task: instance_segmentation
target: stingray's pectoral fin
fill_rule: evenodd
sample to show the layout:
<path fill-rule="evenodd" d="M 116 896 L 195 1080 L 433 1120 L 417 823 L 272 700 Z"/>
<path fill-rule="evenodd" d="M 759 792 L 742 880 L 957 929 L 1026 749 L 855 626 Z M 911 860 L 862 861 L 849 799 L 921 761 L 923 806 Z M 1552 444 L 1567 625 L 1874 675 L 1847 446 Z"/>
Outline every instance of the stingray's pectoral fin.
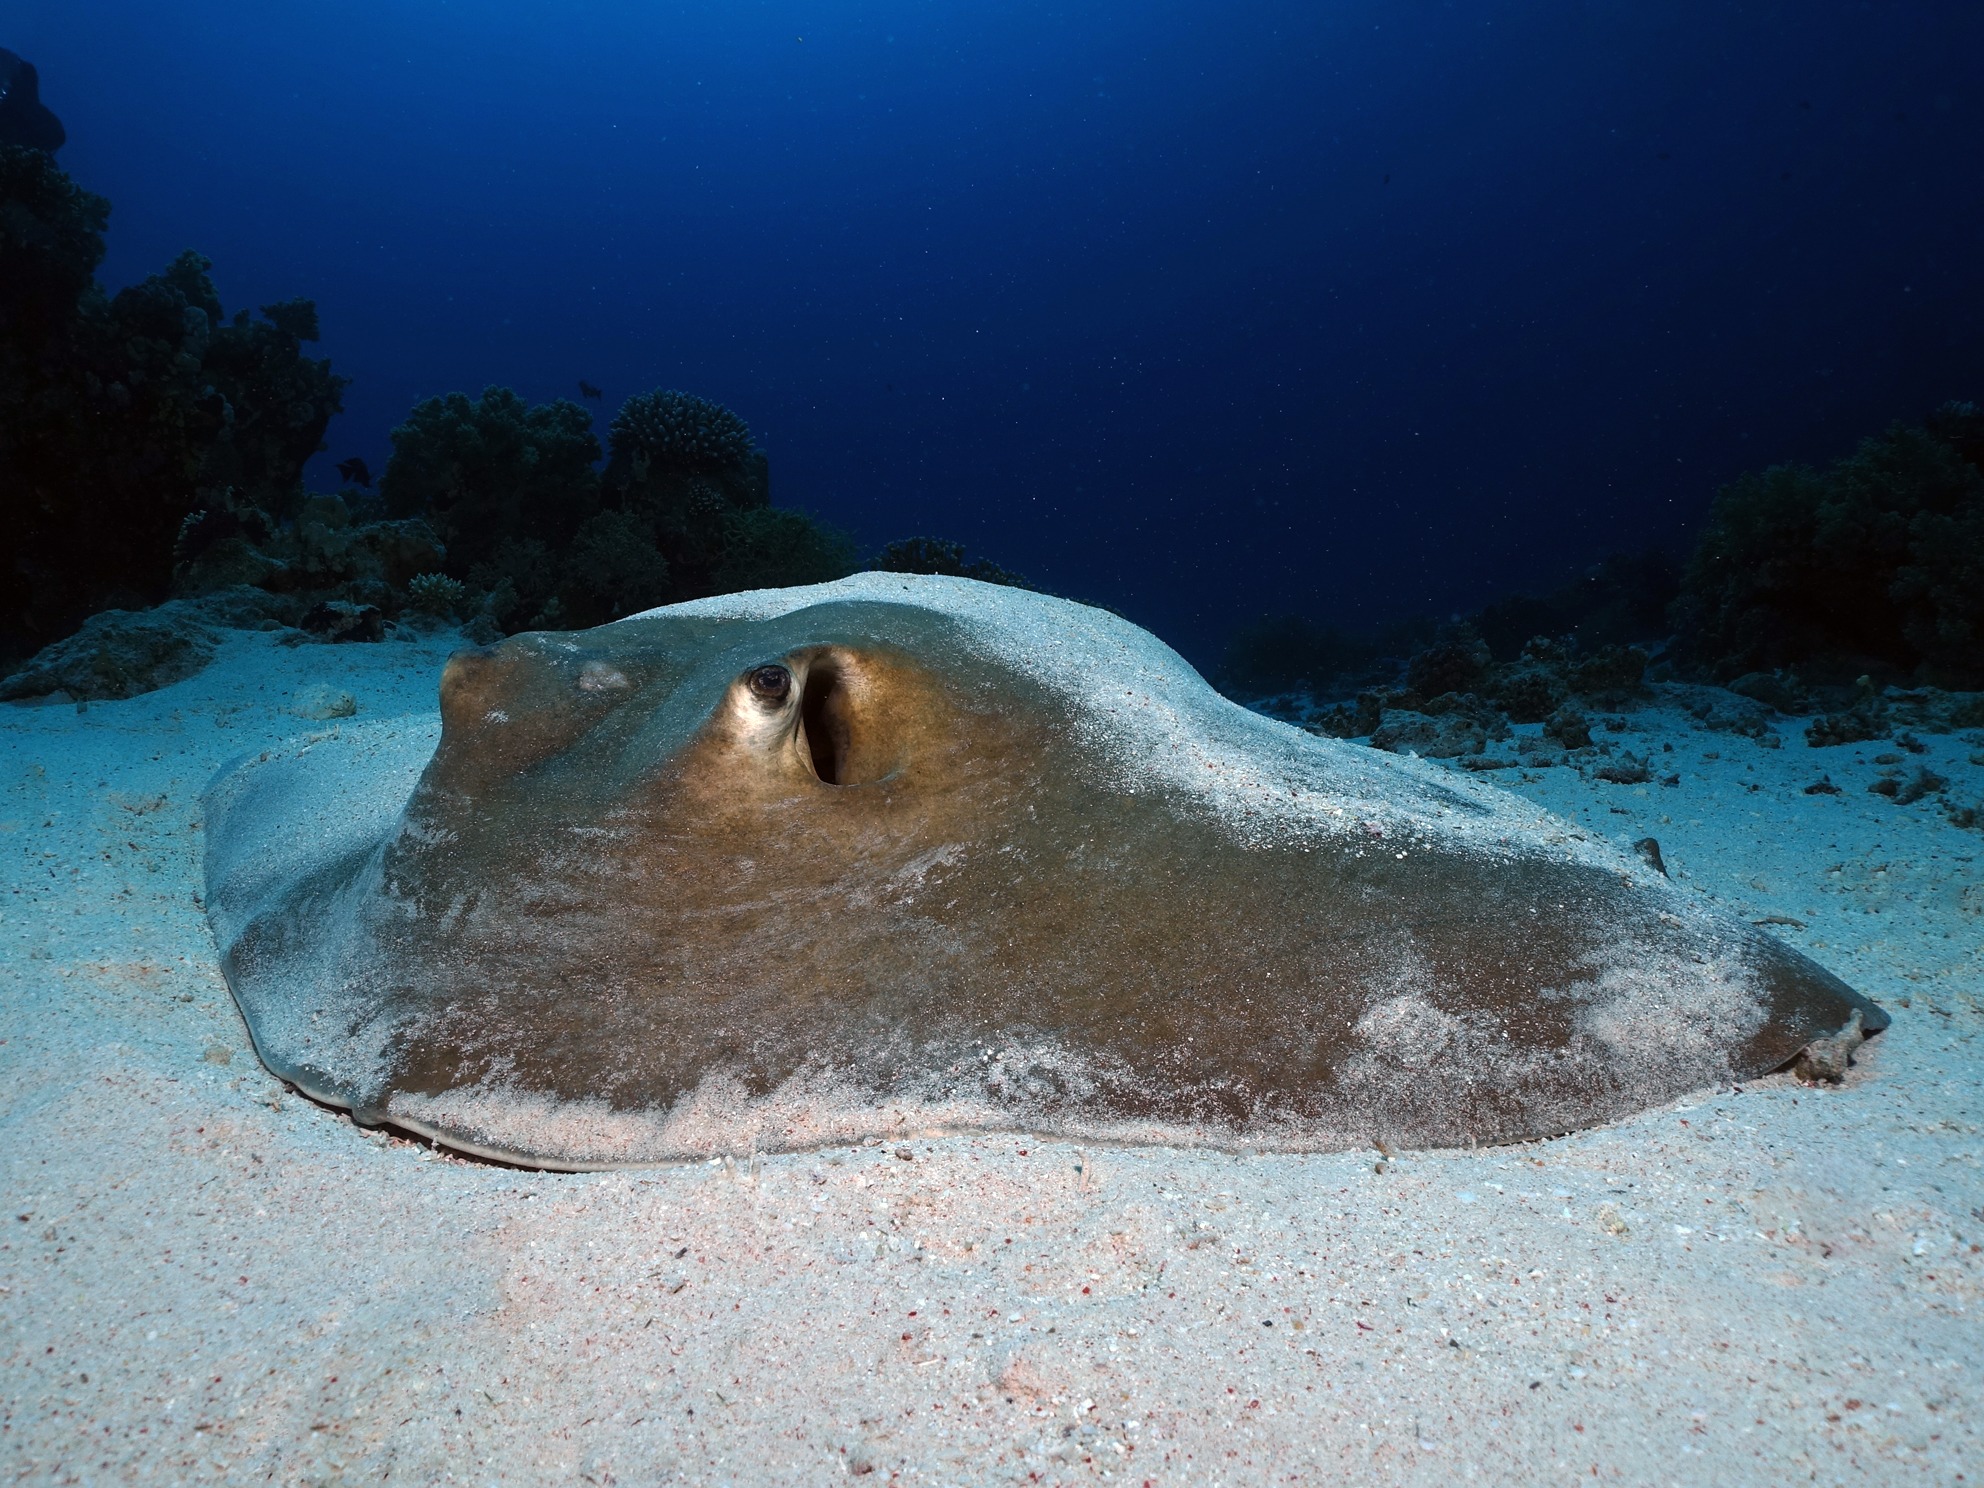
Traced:
<path fill-rule="evenodd" d="M 1801 1082 L 1809 1085 L 1840 1084 L 1852 1063 L 1853 1052 L 1868 1038 L 1886 1026 L 1888 1019 L 1880 1013 L 1878 1022 L 1871 1023 L 1857 1006 L 1852 1011 L 1846 1024 L 1834 1033 L 1814 1040 L 1803 1048 L 1786 1066 Z"/>

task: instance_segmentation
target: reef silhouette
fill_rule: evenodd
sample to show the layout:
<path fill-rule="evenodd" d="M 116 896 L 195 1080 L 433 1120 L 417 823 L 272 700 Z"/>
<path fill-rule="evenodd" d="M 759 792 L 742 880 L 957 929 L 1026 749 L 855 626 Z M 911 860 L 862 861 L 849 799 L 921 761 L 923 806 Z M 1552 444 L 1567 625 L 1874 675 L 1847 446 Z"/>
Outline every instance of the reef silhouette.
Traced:
<path fill-rule="evenodd" d="M 319 337 L 315 303 L 299 298 L 228 316 L 201 255 L 184 253 L 161 273 L 113 294 L 96 283 L 111 204 L 76 184 L 44 149 L 0 144 L 0 485 L 18 498 L 0 532 L 0 668 L 0 698 L 63 691 L 80 698 L 128 696 L 185 675 L 211 655 L 219 628 L 288 628 L 328 642 L 379 639 L 398 623 L 457 623 L 484 642 L 527 628 L 596 625 L 651 606 L 733 590 L 825 582 L 860 567 L 852 539 L 799 510 L 772 506 L 768 459 L 740 415 L 694 394 L 661 388 L 629 397 L 612 418 L 604 448 L 587 409 L 566 399 L 531 406 L 507 387 L 424 399 L 392 433 L 393 452 L 377 479 L 362 456 L 338 462 L 339 495 L 306 490 L 304 467 L 321 450 L 347 380 L 303 349 Z M 939 541 L 914 562 L 950 551 Z"/>
<path fill-rule="evenodd" d="M 36 150 L 53 155 L 66 143 L 66 132 L 58 117 L 40 101 L 38 69 L 10 49 L 0 48 L 0 143 Z"/>

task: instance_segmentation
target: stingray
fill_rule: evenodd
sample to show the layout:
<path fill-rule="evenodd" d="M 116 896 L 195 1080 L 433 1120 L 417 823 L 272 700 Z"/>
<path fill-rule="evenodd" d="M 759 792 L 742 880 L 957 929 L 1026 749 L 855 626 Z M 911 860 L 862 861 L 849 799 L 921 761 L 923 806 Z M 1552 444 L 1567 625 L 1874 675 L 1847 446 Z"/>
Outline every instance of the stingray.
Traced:
<path fill-rule="evenodd" d="M 223 772 L 208 794 L 208 903 L 227 976 L 264 1063 L 311 1096 L 476 1154 L 553 1168 L 598 1168 L 942 1130 L 1020 1130 L 1101 1140 L 1291 1150 L 1461 1146 L 1555 1135 L 1779 1068 L 1839 1028 L 1879 1030 L 1886 1015 L 1812 961 L 1567 821 L 1443 767 L 1309 734 L 1228 703 L 1159 640 L 1109 613 L 1026 591 L 948 577 L 866 574 L 836 583 L 677 604 L 584 632 L 527 634 L 453 656 L 441 677 L 439 718 L 341 727 Z"/>

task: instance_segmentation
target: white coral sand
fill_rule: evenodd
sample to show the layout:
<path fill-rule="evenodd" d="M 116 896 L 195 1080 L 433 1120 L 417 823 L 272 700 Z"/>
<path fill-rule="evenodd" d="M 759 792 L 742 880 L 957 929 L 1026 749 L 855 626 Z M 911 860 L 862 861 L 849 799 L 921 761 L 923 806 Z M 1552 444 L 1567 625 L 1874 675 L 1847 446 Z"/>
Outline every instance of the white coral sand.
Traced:
<path fill-rule="evenodd" d="M 1681 777 L 1677 786 L 1590 784 L 1564 768 L 1494 777 L 1616 843 L 1656 835 L 1676 876 L 1787 936 L 1896 1014 L 1839 1089 L 1808 1090 L 1781 1076 L 1552 1142 L 1454 1155 L 1259 1156 L 900 1134 L 878 1146 L 639 1172 L 545 1175 L 463 1161 L 349 1122 L 288 1092 L 257 1066 L 218 970 L 202 906 L 200 791 L 223 760 L 317 729 L 292 711 L 318 687 L 350 693 L 362 722 L 430 714 L 443 642 L 289 649 L 239 633 L 201 675 L 128 702 L 0 709 L 0 906 L 0 1473 L 22 1482 L 549 1483 L 1085 1482 L 1954 1482 L 1984 1461 L 1984 1095 L 1984 835 L 1866 792 L 1880 744 L 1814 751 L 1788 726 L 1780 750 L 1701 730 L 1677 707 L 1631 713 L 1629 743 Z M 1984 796 L 1976 743 L 1938 735 L 1924 758 L 1966 801 Z M 1824 770 L 1845 793 L 1803 794 Z"/>

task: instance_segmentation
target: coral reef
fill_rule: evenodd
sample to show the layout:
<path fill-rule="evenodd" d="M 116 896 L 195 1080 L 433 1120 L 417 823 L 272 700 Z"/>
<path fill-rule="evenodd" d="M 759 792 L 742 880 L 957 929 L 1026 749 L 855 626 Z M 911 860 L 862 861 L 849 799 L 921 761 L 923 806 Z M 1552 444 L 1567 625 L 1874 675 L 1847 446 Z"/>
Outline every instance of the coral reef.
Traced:
<path fill-rule="evenodd" d="M 1795 714 L 1809 711 L 1810 694 L 1794 671 L 1746 672 L 1725 684 L 1729 691 L 1763 704 L 1778 713 Z"/>
<path fill-rule="evenodd" d="M 1812 680 L 1842 679 L 1862 674 L 1953 687 L 1984 687 L 1984 415 L 1972 404 L 1953 402 L 1918 427 L 1898 424 L 1822 470 L 1787 464 L 1743 477 L 1721 491 L 1675 607 L 1680 657 L 1718 680 L 1793 666 Z"/>
<path fill-rule="evenodd" d="M 1492 656 L 1486 644 L 1470 628 L 1462 628 L 1412 656 L 1405 667 L 1407 688 L 1428 698 L 1449 694 L 1473 694 L 1483 689 L 1490 675 Z"/>
<path fill-rule="evenodd" d="M 1355 702 L 1310 709 L 1301 721 L 1313 731 L 1343 737 L 1369 737 L 1376 747 L 1440 758 L 1481 754 L 1487 741 L 1508 738 L 1511 724 L 1543 724 L 1543 737 L 1572 750 L 1592 744 L 1585 708 L 1619 708 L 1648 695 L 1643 681 L 1649 657 L 1642 648 L 1607 645 L 1586 653 L 1574 639 L 1532 638 L 1514 661 L 1498 665 L 1471 624 L 1449 627 L 1436 641 L 1395 666 L 1393 685 L 1359 691 Z"/>
<path fill-rule="evenodd" d="M 1675 682 L 1667 687 L 1668 694 L 1707 730 L 1760 740 L 1774 739 L 1772 708 L 1755 700 L 1718 687 Z"/>
<path fill-rule="evenodd" d="M 112 696 L 169 678 L 212 651 L 208 606 L 177 604 L 146 618 L 108 617 L 50 651 L 95 612 L 254 590 L 304 639 L 378 640 L 405 614 L 424 622 L 459 622 L 477 640 L 529 627 L 591 627 L 647 607 L 733 589 L 835 580 L 856 567 L 852 541 L 800 511 L 771 507 L 768 462 L 742 418 L 714 402 L 669 389 L 635 395 L 618 410 L 604 451 L 585 407 L 564 399 L 533 406 L 503 386 L 423 400 L 396 430 L 377 494 L 309 495 L 300 477 L 340 405 L 344 380 L 302 350 L 319 332 L 314 304 L 295 299 L 227 317 L 201 255 L 185 252 L 161 273 L 110 296 L 95 284 L 110 205 L 77 185 L 41 150 L 0 145 L 0 485 L 14 501 L 0 539 L 0 663 L 17 662 L 8 695 Z M 923 539 L 884 551 L 905 564 L 942 563 L 996 582 L 1021 582 L 990 563 L 965 564 L 956 546 Z M 371 471 L 355 456 L 339 464 L 344 479 L 366 485 Z"/>
<path fill-rule="evenodd" d="M 286 518 L 302 494 L 303 465 L 321 449 L 330 419 L 341 409 L 341 391 L 348 380 L 332 373 L 328 361 L 303 357 L 302 344 L 320 339 L 316 304 L 303 298 L 262 306 L 257 320 L 244 311 L 222 324 L 217 298 L 202 306 L 214 324 L 201 372 L 228 403 L 227 432 L 206 452 L 199 475 L 202 487 L 231 489 L 237 503 L 245 502 Z M 199 270 L 198 286 L 211 294 L 206 259 L 187 254 L 173 267 L 189 275 L 195 262 Z"/>
<path fill-rule="evenodd" d="M 1630 699 L 1644 695 L 1643 683 L 1650 659 L 1649 652 L 1636 645 L 1607 644 L 1589 652 L 1573 651 L 1568 656 L 1568 682 L 1572 692 L 1600 706 L 1619 707 Z"/>
<path fill-rule="evenodd" d="M 1657 692 L 1707 729 L 1781 748 L 1780 717 L 1804 716 L 1807 744 L 1821 748 L 1892 738 L 1903 750 L 1921 750 L 1910 730 L 1945 733 L 1984 723 L 1984 672 L 1984 413 L 1969 403 L 1947 403 L 1918 426 L 1896 425 L 1823 470 L 1783 465 L 1740 479 L 1720 493 L 1709 526 L 1684 572 L 1659 552 L 1613 557 L 1547 596 L 1512 596 L 1445 627 L 1422 621 L 1385 637 L 1357 638 L 1292 616 L 1260 621 L 1235 634 L 1220 674 L 1226 690 L 1314 731 L 1455 761 L 1468 770 L 1508 768 L 1485 747 L 1515 726 L 1542 725 L 1513 742 L 1524 766 L 1574 762 L 1591 778 L 1612 783 L 1649 783 L 1659 772 L 1593 732 L 1598 714 L 1629 712 Z M 1918 800 L 1939 790 L 1932 773 L 1887 777 L 1872 788 L 1899 800 Z M 1607 731 L 1630 730 L 1623 718 L 1603 718 Z M 1950 805 L 1952 821 L 1973 809 Z M 1823 779 L 1813 793 L 1840 789 Z"/>
<path fill-rule="evenodd" d="M 1231 638 L 1215 674 L 1223 690 L 1237 699 L 1298 690 L 1336 696 L 1366 685 L 1393 682 L 1406 656 L 1431 640 L 1439 630 L 1431 621 L 1413 620 L 1364 637 L 1287 614 L 1265 617 L 1240 628 Z"/>
<path fill-rule="evenodd" d="M 743 468 L 758 451 L 747 424 L 732 411 L 708 400 L 675 390 L 657 390 L 628 398 L 613 418 L 609 431 L 610 447 L 616 459 L 623 459 L 646 475 L 715 475 Z"/>
<path fill-rule="evenodd" d="M 343 600 L 326 600 L 315 604 L 300 618 L 299 625 L 305 631 L 328 642 L 370 642 L 384 639 L 385 621 L 382 611 L 376 606 Z"/>
<path fill-rule="evenodd" d="M 1572 580 L 1543 596 L 1515 595 L 1487 605 L 1469 621 L 1497 659 L 1514 659 L 1533 636 L 1568 637 L 1582 647 L 1593 649 L 1655 639 L 1668 633 L 1667 609 L 1680 591 L 1680 563 L 1665 551 L 1650 549 L 1638 553 L 1610 555 Z"/>
<path fill-rule="evenodd" d="M 533 542 L 562 547 L 601 505 L 596 464 L 602 452 L 588 411 L 566 399 L 531 407 L 509 388 L 491 386 L 474 400 L 458 392 L 420 402 L 391 434 L 393 452 L 379 480 L 380 495 L 390 516 L 425 518 L 447 550 L 450 572 L 460 579 L 478 565 L 497 562 L 505 544 Z"/>
<path fill-rule="evenodd" d="M 1869 792 L 1886 796 L 1899 805 L 1908 805 L 1945 790 L 1949 783 L 1947 778 L 1925 767 L 1919 767 L 1910 778 L 1890 773 L 1879 778 L 1867 787 Z"/>
<path fill-rule="evenodd" d="M 757 530 L 737 518 L 770 507 L 769 464 L 741 419 L 720 405 L 679 392 L 660 390 L 630 397 L 611 422 L 609 456 L 602 480 L 608 501 L 645 525 L 670 568 L 666 599 L 696 598 L 729 588 L 718 575 L 729 559 L 753 569 L 769 587 L 801 580 L 781 575 L 763 542 L 746 554 Z"/>
<path fill-rule="evenodd" d="M 0 681 L 0 699 L 9 701 L 60 694 L 63 698 L 81 700 L 122 698 L 171 684 L 197 672 L 211 660 L 218 643 L 218 633 L 191 604 L 176 602 L 145 611 L 108 610 L 90 617 L 74 634 L 40 652 L 28 666 Z"/>
<path fill-rule="evenodd" d="M 308 301 L 288 301 L 226 318 L 202 256 L 186 252 L 160 273 L 110 296 L 94 283 L 110 209 L 103 199 L 80 189 L 41 151 L 0 145 L 0 483 L 13 501 L 0 555 L 0 659 L 21 656 L 69 633 L 94 611 L 155 603 L 169 594 L 180 540 L 216 540 L 251 511 L 279 520 L 301 499 L 301 471 L 339 405 L 343 380 L 301 350 L 317 333 L 315 310 Z M 186 519 L 201 511 L 213 529 Z"/>
<path fill-rule="evenodd" d="M 1356 700 L 1309 710 L 1303 720 L 1303 726 L 1318 734 L 1338 738 L 1359 738 L 1373 734 L 1382 720 L 1384 709 L 1384 696 L 1374 690 L 1358 693 Z"/>
<path fill-rule="evenodd" d="M 1592 770 L 1590 778 L 1614 784 L 1630 785 L 1647 783 L 1653 778 L 1648 762 L 1645 758 L 1626 754 L 1617 759 L 1599 764 Z"/>
<path fill-rule="evenodd" d="M 611 510 L 596 513 L 580 526 L 565 556 L 559 608 L 570 625 L 600 624 L 661 603 L 671 592 L 671 568 L 657 544 L 651 524 L 631 512 Z"/>
<path fill-rule="evenodd" d="M 0 262 L 7 272 L 0 276 L 0 336 L 9 354 L 45 349 L 41 344 L 70 325 L 104 255 L 110 204 L 106 199 L 82 189 L 43 152 L 0 144 Z"/>
<path fill-rule="evenodd" d="M 1543 723 L 1543 737 L 1557 742 L 1568 750 L 1587 748 L 1593 743 L 1587 716 L 1574 705 L 1566 703 L 1553 712 Z"/>
<path fill-rule="evenodd" d="M 729 521 L 724 555 L 714 575 L 714 592 L 723 592 L 827 582 L 853 574 L 857 566 L 853 542 L 843 534 L 819 523 L 802 511 L 766 507 L 734 514 Z"/>
<path fill-rule="evenodd" d="M 1813 747 L 1832 747 L 1874 740 L 1885 736 L 1891 727 L 1887 705 L 1881 695 L 1869 692 L 1848 709 L 1816 717 L 1805 729 L 1806 742 Z"/>
<path fill-rule="evenodd" d="M 194 512 L 183 526 L 174 573 L 174 590 L 183 595 L 197 595 L 240 583 L 312 600 L 337 599 L 368 604 L 395 614 L 405 605 L 415 576 L 435 570 L 442 561 L 442 548 L 431 528 L 419 518 L 358 522 L 342 497 L 314 494 L 289 503 L 295 515 L 281 526 L 260 508 Z"/>
<path fill-rule="evenodd" d="M 435 570 L 464 586 L 452 609 L 476 614 L 497 634 L 528 628 L 593 626 L 651 606 L 742 587 L 774 587 L 841 577 L 855 566 L 847 541 L 800 511 L 770 507 L 768 463 L 740 417 L 716 404 L 678 392 L 660 391 L 632 396 L 612 420 L 606 469 L 588 411 L 565 399 L 532 407 L 507 388 L 490 387 L 474 400 L 458 393 L 424 401 L 392 435 L 394 450 L 379 483 L 387 512 L 432 522 L 446 554 Z"/>
<path fill-rule="evenodd" d="M 1489 700 L 1504 710 L 1512 721 L 1518 723 L 1537 723 L 1548 718 L 1566 702 L 1570 684 L 1563 671 L 1564 649 L 1560 643 L 1536 636 L 1524 648 L 1517 660 L 1498 669 L 1488 689 Z"/>
<path fill-rule="evenodd" d="M 1370 742 L 1374 747 L 1396 753 L 1410 753 L 1429 758 L 1452 758 L 1483 753 L 1490 732 L 1480 721 L 1467 714 L 1458 712 L 1438 717 L 1404 709 L 1385 711 L 1382 721 L 1371 733 Z M 1506 737 L 1507 727 L 1503 723 L 1499 732 Z"/>
<path fill-rule="evenodd" d="M 1320 703 L 1285 692 L 1258 700 L 1255 707 L 1290 718 L 1315 733 L 1368 741 L 1373 748 L 1442 760 L 1469 772 L 1573 766 L 1588 780 L 1622 786 L 1682 783 L 1648 751 L 1634 752 L 1617 736 L 1635 731 L 1630 714 L 1652 702 L 1680 708 L 1705 730 L 1741 737 L 1764 749 L 1782 748 L 1781 715 L 1831 707 L 1805 724 L 1807 742 L 1817 747 L 1890 739 L 1898 752 L 1876 754 L 1873 763 L 1892 767 L 1929 748 L 1915 732 L 1944 734 L 1984 725 L 1984 693 L 1880 687 L 1864 675 L 1852 686 L 1806 685 L 1793 673 L 1755 673 L 1739 679 L 1747 691 L 1676 679 L 1638 645 L 1581 646 L 1575 638 L 1532 638 L 1514 661 L 1494 665 L 1470 626 L 1460 624 L 1405 660 L 1392 662 L 1390 684 L 1361 689 L 1353 699 Z M 1909 774 L 1893 768 L 1866 788 L 1905 806 L 1936 796 L 1953 824 L 1972 827 L 1984 820 L 1984 810 L 1943 797 L 1949 781 L 1922 765 Z M 1838 795 L 1843 788 L 1824 778 L 1804 789 L 1808 795 Z"/>
<path fill-rule="evenodd" d="M 1020 588 L 1033 587 L 1020 575 L 984 558 L 967 561 L 963 544 L 927 537 L 913 537 L 889 542 L 871 560 L 869 567 L 875 571 L 960 577 Z"/>

